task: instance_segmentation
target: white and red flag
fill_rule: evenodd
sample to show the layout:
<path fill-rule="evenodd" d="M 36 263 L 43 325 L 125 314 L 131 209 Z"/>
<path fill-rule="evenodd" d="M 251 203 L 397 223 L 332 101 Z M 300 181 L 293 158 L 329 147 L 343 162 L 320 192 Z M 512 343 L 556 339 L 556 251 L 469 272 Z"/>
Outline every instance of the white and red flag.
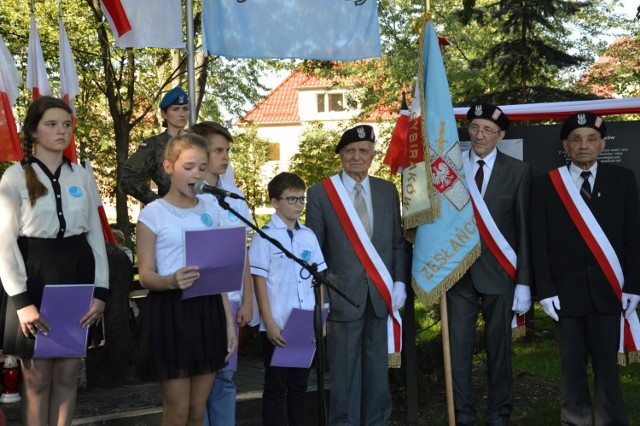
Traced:
<path fill-rule="evenodd" d="M 93 184 L 91 190 L 93 199 L 96 201 L 96 205 L 99 215 L 102 229 L 105 241 L 109 242 L 113 245 L 116 245 L 115 239 L 104 210 L 103 204 L 101 198 L 95 177 L 95 175 L 92 169 L 90 161 L 86 159 L 85 164 L 85 169 L 89 172 Z"/>
<path fill-rule="evenodd" d="M 73 116 L 73 130 L 75 130 L 77 123 L 77 116 L 73 102 L 74 97 L 80 92 L 78 79 L 75 66 L 73 54 L 70 45 L 68 37 L 63 21 L 62 17 L 59 18 L 59 52 L 60 74 L 60 90 L 61 98 L 70 106 Z M 72 161 L 76 163 L 78 162 L 74 137 L 72 132 L 70 144 L 64 151 L 64 155 Z"/>
<path fill-rule="evenodd" d="M 44 59 L 34 14 L 31 14 L 30 32 L 28 50 L 27 69 L 26 86 L 32 93 L 32 97 L 34 100 L 44 95 L 50 95 L 50 88 L 45 66 Z"/>
<path fill-rule="evenodd" d="M 409 162 L 407 148 L 407 139 L 409 128 L 410 116 L 410 112 L 407 105 L 405 92 L 402 92 L 402 100 L 401 104 L 400 115 L 395 125 L 389 145 L 383 163 L 389 166 L 392 174 L 396 174 L 409 166 Z"/>
<path fill-rule="evenodd" d="M 19 161 L 23 159 L 23 154 L 12 109 L 12 107 L 16 100 L 19 94 L 19 86 L 22 81 L 12 56 L 0 35 L 0 161 L 5 162 Z"/>
<path fill-rule="evenodd" d="M 114 35 L 117 45 L 122 48 L 135 47 L 178 48 L 184 48 L 182 29 L 182 8 L 180 0 L 101 0 L 102 9 Z"/>

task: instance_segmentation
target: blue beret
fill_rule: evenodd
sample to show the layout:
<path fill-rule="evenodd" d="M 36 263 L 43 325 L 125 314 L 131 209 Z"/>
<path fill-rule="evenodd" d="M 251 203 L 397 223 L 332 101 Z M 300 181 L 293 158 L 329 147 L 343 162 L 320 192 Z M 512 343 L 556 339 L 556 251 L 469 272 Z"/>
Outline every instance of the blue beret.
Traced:
<path fill-rule="evenodd" d="M 365 141 L 369 141 L 375 144 L 375 135 L 373 127 L 369 125 L 359 125 L 344 132 L 339 142 L 335 148 L 335 152 L 339 153 L 342 148 L 347 145 L 356 142 Z"/>
<path fill-rule="evenodd" d="M 470 122 L 476 119 L 486 119 L 496 124 L 502 131 L 506 131 L 508 129 L 510 121 L 506 115 L 499 107 L 489 104 L 477 104 L 471 106 L 467 113 L 467 117 Z"/>
<path fill-rule="evenodd" d="M 591 128 L 599 132 L 603 139 L 606 135 L 606 125 L 602 117 L 592 112 L 585 111 L 576 113 L 568 117 L 564 122 L 561 128 L 560 136 L 561 140 L 567 139 L 570 133 L 577 128 L 586 127 Z"/>
<path fill-rule="evenodd" d="M 188 96 L 184 90 L 180 87 L 174 87 L 165 94 L 161 101 L 159 105 L 160 109 L 165 109 L 172 105 L 183 105 L 188 104 L 189 101 Z"/>

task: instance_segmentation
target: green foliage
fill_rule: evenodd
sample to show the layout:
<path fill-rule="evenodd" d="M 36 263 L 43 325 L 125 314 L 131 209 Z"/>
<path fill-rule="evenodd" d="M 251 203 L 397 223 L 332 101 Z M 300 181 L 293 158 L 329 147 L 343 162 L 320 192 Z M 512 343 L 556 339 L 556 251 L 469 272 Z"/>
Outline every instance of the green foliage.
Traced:
<path fill-rule="evenodd" d="M 300 143 L 298 151 L 290 160 L 290 171 L 299 175 L 305 181 L 307 188 L 319 182 L 324 178 L 334 175 L 340 171 L 341 167 L 338 155 L 334 153 L 334 148 L 339 140 L 342 133 L 340 130 L 330 130 L 324 129 L 322 123 L 312 123 L 309 127 L 304 130 L 300 137 Z"/>
<path fill-rule="evenodd" d="M 266 185 L 269 179 L 265 177 L 265 167 L 267 165 L 269 150 L 269 141 L 259 137 L 255 126 L 247 126 L 242 134 L 234 135 L 234 141 L 232 145 L 231 161 L 232 161 L 234 172 L 238 186 L 243 192 L 255 218 L 255 208 L 266 204 L 268 200 Z"/>

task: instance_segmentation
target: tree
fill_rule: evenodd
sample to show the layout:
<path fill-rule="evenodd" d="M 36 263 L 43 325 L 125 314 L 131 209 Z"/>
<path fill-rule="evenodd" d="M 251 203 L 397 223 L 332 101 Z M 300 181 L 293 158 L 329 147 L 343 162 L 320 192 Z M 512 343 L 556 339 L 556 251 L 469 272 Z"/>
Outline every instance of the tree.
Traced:
<path fill-rule="evenodd" d="M 80 160 L 91 159 L 103 194 L 116 200 L 118 226 L 128 234 L 129 224 L 126 198 L 117 186 L 122 166 L 130 153 L 142 139 L 160 131 L 159 121 L 155 115 L 160 98 L 164 91 L 175 84 L 184 84 L 186 73 L 186 54 L 180 50 L 157 49 L 121 49 L 115 46 L 112 33 L 104 17 L 98 0 L 87 0 L 80 2 L 69 0 L 38 0 L 36 4 L 36 17 L 53 94 L 57 94 L 58 80 L 57 26 L 59 9 L 63 11 L 80 81 L 81 92 L 74 102 L 80 119 L 75 134 Z M 256 102 L 265 88 L 258 81 L 262 72 L 273 67 L 273 62 L 249 61 L 201 56 L 197 62 L 197 110 L 202 109 L 202 119 L 221 120 L 221 110 L 239 116 L 246 102 Z M 0 32 L 14 56 L 24 79 L 26 71 L 26 56 L 29 27 L 29 2 L 17 0 L 3 0 L 0 4 Z M 23 116 L 31 95 L 24 90 L 14 110 L 16 117 Z M 195 28 L 200 31 L 199 10 L 196 9 Z"/>
<path fill-rule="evenodd" d="M 266 184 L 269 180 L 266 176 L 270 174 L 275 175 L 276 170 L 265 170 L 269 168 L 268 162 L 270 146 L 269 141 L 258 136 L 257 128 L 253 125 L 249 125 L 239 134 L 234 136 L 234 141 L 232 145 L 232 162 L 234 166 L 234 172 L 238 186 L 243 192 L 251 211 L 255 222 L 255 213 L 256 207 L 265 205 L 268 201 Z"/>
<path fill-rule="evenodd" d="M 324 178 L 335 174 L 341 170 L 341 166 L 338 156 L 334 153 L 334 148 L 341 135 L 341 131 L 337 130 L 326 130 L 321 123 L 313 123 L 301 133 L 299 151 L 290 159 L 290 166 L 291 172 L 295 173 L 301 177 L 309 187 L 319 182 Z"/>

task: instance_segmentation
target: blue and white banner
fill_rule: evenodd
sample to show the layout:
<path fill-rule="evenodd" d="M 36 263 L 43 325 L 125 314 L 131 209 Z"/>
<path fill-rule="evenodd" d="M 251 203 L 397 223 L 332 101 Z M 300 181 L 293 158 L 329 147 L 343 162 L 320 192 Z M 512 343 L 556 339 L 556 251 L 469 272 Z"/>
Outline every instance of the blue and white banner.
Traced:
<path fill-rule="evenodd" d="M 289 58 L 348 61 L 381 56 L 380 35 L 376 0 L 203 0 L 202 18 L 205 49 L 209 54 L 240 58 Z"/>
<path fill-rule="evenodd" d="M 431 173 L 429 177 L 433 210 L 433 222 L 420 225 L 416 230 L 412 264 L 412 279 L 417 296 L 427 303 L 435 303 L 464 274 L 480 254 L 480 239 L 467 186 L 462 160 L 457 127 L 440 47 L 432 22 L 427 21 L 422 41 L 422 71 L 419 75 L 425 160 L 430 166 Z"/>

